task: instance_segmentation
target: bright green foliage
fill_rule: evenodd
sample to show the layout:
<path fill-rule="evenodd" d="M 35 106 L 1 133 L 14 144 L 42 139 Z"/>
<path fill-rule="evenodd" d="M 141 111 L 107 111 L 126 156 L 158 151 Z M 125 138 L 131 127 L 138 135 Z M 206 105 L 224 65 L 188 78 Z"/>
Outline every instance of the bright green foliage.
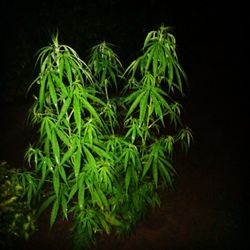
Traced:
<path fill-rule="evenodd" d="M 76 249 L 89 248 L 95 243 L 95 234 L 104 232 L 108 234 L 113 230 L 119 235 L 125 232 L 131 231 L 136 222 L 144 216 L 148 208 L 160 204 L 158 193 L 159 189 L 171 187 L 172 183 L 172 176 L 176 173 L 173 163 L 173 156 L 174 148 L 179 141 L 186 149 L 190 146 L 192 136 L 189 128 L 183 128 L 180 117 L 181 105 L 173 100 L 172 94 L 177 90 L 182 93 L 182 80 L 186 78 L 184 72 L 179 64 L 175 50 L 175 40 L 173 35 L 168 32 L 168 28 L 162 26 L 159 30 L 150 32 L 146 37 L 143 48 L 143 55 L 137 59 L 123 72 L 122 64 L 109 43 L 104 42 L 92 48 L 88 63 L 83 62 L 72 48 L 58 43 L 58 36 L 53 37 L 52 44 L 39 51 L 38 62 L 40 66 L 40 74 L 32 84 L 38 85 L 39 90 L 30 114 L 31 121 L 39 127 L 40 136 L 36 145 L 32 146 L 27 150 L 26 157 L 29 164 L 34 170 L 29 176 L 32 181 L 26 194 L 29 202 L 34 201 L 40 204 L 38 215 L 51 206 L 50 225 L 54 224 L 59 215 L 65 219 L 73 218 L 72 236 Z M 170 135 L 163 131 L 170 127 L 175 133 Z"/>
<path fill-rule="evenodd" d="M 36 231 L 36 224 L 35 211 L 31 209 L 29 203 L 31 199 L 34 187 L 31 177 L 32 178 L 29 174 L 25 173 L 20 174 L 16 169 L 11 169 L 6 162 L 1 162 L 0 165 L 0 227 L 0 249 L 12 249 L 13 243 L 19 240 L 23 239 L 28 240 L 31 235 Z M 24 193 L 27 193 L 28 199 L 28 203 L 22 199 Z M 29 186 L 25 185 L 27 181 L 31 182 Z"/>

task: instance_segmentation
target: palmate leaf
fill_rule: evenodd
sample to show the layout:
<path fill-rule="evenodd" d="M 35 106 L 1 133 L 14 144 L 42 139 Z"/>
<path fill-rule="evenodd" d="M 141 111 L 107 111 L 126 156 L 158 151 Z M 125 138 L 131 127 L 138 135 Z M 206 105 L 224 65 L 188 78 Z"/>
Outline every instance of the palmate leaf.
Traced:
<path fill-rule="evenodd" d="M 133 61 L 128 67 L 125 71 L 123 75 L 124 76 L 128 74 L 132 76 L 133 79 L 135 75 L 138 67 L 139 67 L 140 63 L 139 65 L 141 59 L 143 58 L 141 57 L 139 57 L 139 58 Z"/>
<path fill-rule="evenodd" d="M 104 42 L 103 42 L 93 47 L 92 47 L 90 55 L 89 64 L 88 62 L 89 67 L 92 71 L 94 76 L 97 78 L 97 82 L 98 84 L 96 87 L 100 89 L 105 88 L 109 85 L 114 84 L 115 87 L 117 87 L 117 79 L 116 79 L 121 73 L 122 65 L 118 57 L 114 52 L 112 48 L 113 46 L 112 44 Z"/>
<path fill-rule="evenodd" d="M 70 140 L 67 134 L 57 126 L 54 127 L 55 129 L 56 134 L 64 144 L 65 145 L 67 146 L 70 145 Z"/>
<path fill-rule="evenodd" d="M 109 161 L 99 161 L 97 164 L 98 168 L 98 172 L 99 176 L 100 185 L 104 187 L 104 191 L 107 190 L 108 192 L 112 192 L 113 188 L 113 184 L 115 179 L 115 172 L 113 167 L 110 163 Z"/>
<path fill-rule="evenodd" d="M 154 94 L 151 94 L 152 102 L 153 110 L 157 118 L 158 116 L 164 126 L 163 113 L 162 108 L 160 103 L 157 98 Z"/>
<path fill-rule="evenodd" d="M 115 135 L 112 135 L 105 138 L 105 142 L 104 147 L 105 145 L 105 150 L 107 153 L 111 153 L 114 160 L 123 153 L 123 147 L 128 145 L 128 142 L 123 137 Z"/>
<path fill-rule="evenodd" d="M 63 105 L 61 109 L 58 117 L 58 121 L 60 121 L 68 111 L 72 100 L 72 96 L 70 93 L 67 98 L 63 104 Z"/>
<path fill-rule="evenodd" d="M 189 148 L 193 139 L 192 130 L 191 132 L 190 128 L 187 127 L 182 129 L 178 132 L 176 139 L 178 140 L 176 141 L 180 141 L 182 148 L 186 151 L 188 151 Z"/>
<path fill-rule="evenodd" d="M 63 83 L 64 79 L 60 79 L 60 75 L 58 77 L 58 73 L 56 72 L 52 71 L 54 72 L 50 72 L 51 75 L 55 85 L 55 87 L 57 91 L 58 97 L 60 97 L 60 99 L 67 98 L 70 94 L 67 89 L 67 84 L 68 86 L 67 82 L 66 84 Z M 60 68 L 60 65 L 59 66 Z M 59 73 L 60 74 L 60 71 Z"/>
<path fill-rule="evenodd" d="M 91 152 L 88 148 L 88 147 L 83 145 L 83 151 L 86 156 L 86 157 L 88 164 L 90 164 L 92 166 L 96 166 L 96 162 L 95 158 Z M 90 144 L 91 148 L 89 149 L 91 149 L 93 144 Z"/>
<path fill-rule="evenodd" d="M 109 204 L 106 196 L 102 190 L 103 189 L 97 188 L 95 192 L 99 194 L 97 195 L 101 198 L 100 199 L 102 205 L 102 209 L 110 210 L 109 209 Z"/>
<path fill-rule="evenodd" d="M 71 158 L 74 154 L 75 150 L 77 147 L 77 145 L 73 144 L 73 145 L 69 147 L 68 151 L 66 151 L 66 152 L 63 156 L 61 160 L 60 165 L 62 165 Z"/>
<path fill-rule="evenodd" d="M 125 127 L 128 128 L 127 132 L 125 136 L 125 138 L 131 137 L 131 141 L 133 145 L 135 141 L 138 136 L 141 138 L 143 138 L 143 130 L 138 119 L 134 118 L 130 118 L 132 119 L 128 119 L 125 123 Z"/>
<path fill-rule="evenodd" d="M 83 107 L 89 111 L 90 115 L 94 117 L 98 123 L 102 126 L 104 126 L 102 121 L 101 120 L 101 119 L 95 108 L 84 98 L 79 99 L 81 100 L 82 107 Z"/>
<path fill-rule="evenodd" d="M 85 64 L 84 63 L 80 58 L 76 58 L 74 57 L 68 56 L 68 61 L 69 61 L 72 73 L 72 77 L 74 75 L 75 80 L 78 80 L 82 83 L 84 83 L 83 75 L 90 81 L 92 81 L 92 77 L 89 71 L 88 70 L 83 68 Z"/>
<path fill-rule="evenodd" d="M 165 162 L 162 158 L 162 160 L 159 160 L 158 163 L 158 168 L 162 176 L 164 181 L 166 181 L 167 184 L 171 186 L 172 186 L 172 179 L 169 172 L 166 167 L 166 163 L 169 164 L 171 164 L 166 161 Z"/>
<path fill-rule="evenodd" d="M 142 97 L 145 93 L 145 91 L 143 90 L 139 90 L 135 91 L 131 96 L 128 96 L 126 100 L 125 101 L 125 102 L 129 102 L 133 101 L 132 105 L 130 107 L 126 115 L 126 119 L 130 116 L 132 112 L 136 109 L 140 102 Z M 133 98 L 136 97 L 134 101 L 133 100 L 132 98 Z"/>
<path fill-rule="evenodd" d="M 94 153 L 95 153 L 100 157 L 103 159 L 106 159 L 111 161 L 112 162 L 114 161 L 114 157 L 112 153 L 108 152 L 106 152 L 104 148 L 101 147 L 96 145 L 92 145 L 91 149 L 92 149 Z M 86 143 L 87 146 L 90 147 L 90 144 Z"/>
<path fill-rule="evenodd" d="M 160 139 L 151 145 L 150 150 L 144 157 L 143 161 L 144 163 L 143 173 L 142 176 L 145 177 L 150 169 L 152 169 L 153 180 L 156 187 L 158 186 L 159 180 L 159 173 L 160 173 L 162 177 L 164 182 L 169 185 L 172 185 L 172 181 L 170 173 L 176 173 L 176 171 L 173 166 L 169 159 L 167 157 L 165 153 L 165 149 L 163 144 L 165 144 L 164 139 Z"/>

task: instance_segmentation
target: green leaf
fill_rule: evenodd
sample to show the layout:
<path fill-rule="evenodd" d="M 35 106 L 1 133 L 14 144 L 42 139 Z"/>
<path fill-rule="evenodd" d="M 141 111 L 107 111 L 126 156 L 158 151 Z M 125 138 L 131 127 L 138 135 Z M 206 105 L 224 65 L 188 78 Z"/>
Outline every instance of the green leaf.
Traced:
<path fill-rule="evenodd" d="M 102 226 L 107 234 L 110 234 L 110 227 L 106 221 L 103 217 L 100 217 L 99 219 Z"/>
<path fill-rule="evenodd" d="M 52 136 L 51 129 L 50 125 L 49 118 L 45 119 L 47 118 L 44 118 L 45 126 L 46 133 L 49 140 L 52 140 Z"/>
<path fill-rule="evenodd" d="M 46 159 L 44 159 L 42 163 L 42 175 L 39 181 L 38 187 L 37 190 L 39 191 L 43 185 L 46 178 L 47 172 L 47 166 Z"/>
<path fill-rule="evenodd" d="M 171 185 L 172 183 L 171 177 L 169 173 L 164 165 L 161 161 L 159 161 L 158 166 L 159 166 L 159 170 L 162 175 L 162 176 L 165 180 L 167 183 Z"/>
<path fill-rule="evenodd" d="M 53 205 L 50 218 L 50 226 L 51 228 L 54 224 L 58 213 L 59 207 L 59 201 L 58 197 L 57 197 Z"/>
<path fill-rule="evenodd" d="M 68 185 L 67 181 L 67 177 L 63 166 L 59 165 L 58 167 L 60 175 L 62 179 L 65 183 L 67 185 Z"/>
<path fill-rule="evenodd" d="M 55 126 L 55 130 L 57 135 L 63 142 L 67 147 L 68 145 L 69 147 L 70 143 L 69 139 L 66 133 L 59 128 L 60 127 Z"/>
<path fill-rule="evenodd" d="M 101 209 L 102 211 L 104 208 L 104 206 L 97 190 L 93 189 L 95 190 L 92 190 L 91 195 L 92 195 L 92 199 L 96 204 L 97 202 L 97 204 Z"/>
<path fill-rule="evenodd" d="M 52 151 L 53 149 L 54 157 L 55 159 L 57 164 L 59 165 L 60 161 L 60 150 L 58 142 L 55 131 L 53 130 L 52 129 L 51 139 Z"/>
<path fill-rule="evenodd" d="M 53 174 L 53 185 L 56 196 L 57 197 L 59 196 L 60 182 L 60 180 L 58 168 L 56 168 Z"/>
<path fill-rule="evenodd" d="M 76 193 L 78 189 L 78 185 L 80 185 L 76 182 L 70 189 L 70 192 L 68 196 L 68 201 L 67 202 L 69 203 Z"/>
<path fill-rule="evenodd" d="M 73 82 L 72 75 L 70 63 L 67 57 L 64 57 L 65 66 L 66 70 L 66 75 L 69 82 L 71 85 Z"/>
<path fill-rule="evenodd" d="M 62 107 L 58 117 L 58 121 L 60 121 L 66 113 L 68 110 L 70 106 L 72 98 L 72 94 L 71 96 L 70 94 L 64 103 Z"/>
<path fill-rule="evenodd" d="M 125 181 L 125 185 L 126 193 L 128 193 L 128 189 L 131 181 L 131 173 L 132 175 L 131 170 L 131 166 L 129 166 L 126 171 Z"/>
<path fill-rule="evenodd" d="M 42 75 L 42 77 L 40 81 L 39 97 L 39 108 L 41 112 L 43 109 L 45 98 L 45 88 L 47 76 L 46 74 L 44 75 Z"/>
<path fill-rule="evenodd" d="M 59 73 L 60 81 L 64 80 L 63 79 L 64 71 L 64 59 L 65 58 L 61 57 L 59 63 Z"/>
<path fill-rule="evenodd" d="M 67 88 L 64 84 L 62 79 L 60 79 L 60 77 L 53 72 L 51 72 L 52 77 L 55 83 L 57 91 L 58 91 L 58 95 L 60 95 L 60 98 L 65 98 L 69 96 L 70 94 L 69 92 L 68 94 Z"/>
<path fill-rule="evenodd" d="M 80 171 L 81 163 L 81 148 L 77 147 L 77 150 L 74 155 L 74 169 L 75 177 L 78 177 Z"/>
<path fill-rule="evenodd" d="M 108 222 L 112 225 L 115 226 L 122 226 L 122 223 L 118 220 L 115 218 L 116 217 L 107 213 L 105 213 L 105 217 Z"/>
<path fill-rule="evenodd" d="M 109 207 L 108 201 L 105 195 L 101 189 L 97 189 L 96 192 L 98 192 L 98 196 L 99 196 L 104 207 L 105 207 L 108 211 Z"/>
<path fill-rule="evenodd" d="M 146 177 L 145 176 L 149 170 L 152 164 L 153 158 L 149 156 L 149 160 L 148 158 L 146 162 L 144 165 L 142 177 Z"/>
<path fill-rule="evenodd" d="M 148 90 L 142 98 L 141 97 L 140 104 L 140 113 L 139 120 L 141 124 L 144 122 L 144 119 L 146 115 L 146 111 L 148 106 L 148 100 L 149 92 Z"/>
<path fill-rule="evenodd" d="M 51 76 L 49 73 L 48 78 L 48 82 L 49 92 L 53 103 L 57 110 L 58 105 L 57 102 L 57 97 L 53 82 L 51 78 Z"/>
<path fill-rule="evenodd" d="M 153 164 L 152 169 L 153 167 L 152 171 L 153 169 L 153 178 L 156 188 L 158 185 L 158 172 L 157 161 L 154 161 Z"/>
<path fill-rule="evenodd" d="M 73 154 L 76 148 L 76 145 L 72 145 L 74 146 L 71 146 L 68 150 L 63 156 L 61 160 L 60 165 L 63 165 L 72 155 L 73 157 Z"/>
<path fill-rule="evenodd" d="M 85 198 L 85 189 L 84 180 L 84 176 L 82 173 L 79 177 L 78 184 L 78 202 L 80 210 L 83 210 L 84 206 Z"/>
<path fill-rule="evenodd" d="M 81 132 L 81 114 L 79 100 L 78 96 L 75 95 L 73 101 L 73 103 L 74 117 L 78 131 L 79 135 Z"/>
<path fill-rule="evenodd" d="M 86 146 L 83 146 L 83 150 L 86 155 L 87 160 L 90 165 L 92 166 L 96 166 L 96 162 L 94 157 L 90 151 Z"/>
<path fill-rule="evenodd" d="M 81 100 L 83 107 L 87 109 L 91 115 L 92 116 L 95 118 L 98 123 L 102 125 L 102 121 L 101 121 L 100 117 L 94 108 L 86 99 L 82 98 L 81 99 Z"/>
<path fill-rule="evenodd" d="M 48 208 L 51 203 L 55 200 L 56 196 L 57 195 L 52 195 L 48 197 L 42 204 L 39 208 L 37 213 L 36 218 L 39 218 L 42 213 Z"/>
<path fill-rule="evenodd" d="M 153 93 L 152 95 L 152 101 L 154 109 L 155 114 L 159 117 L 162 122 L 163 125 L 164 123 L 163 118 L 163 114 L 162 109 L 158 100 L 157 99 Z"/>
<path fill-rule="evenodd" d="M 61 204 L 64 217 L 67 221 L 68 218 L 68 214 L 67 201 L 64 194 L 62 194 L 61 200 Z"/>
<path fill-rule="evenodd" d="M 106 151 L 99 147 L 95 145 L 92 146 L 93 151 L 99 155 L 100 157 L 108 159 L 112 161 L 113 161 L 113 158 L 111 153 L 107 153 Z"/>
<path fill-rule="evenodd" d="M 142 97 L 145 93 L 145 91 L 138 91 L 141 92 L 136 98 L 132 104 L 126 115 L 126 120 L 130 114 L 135 110 L 141 100 Z"/>

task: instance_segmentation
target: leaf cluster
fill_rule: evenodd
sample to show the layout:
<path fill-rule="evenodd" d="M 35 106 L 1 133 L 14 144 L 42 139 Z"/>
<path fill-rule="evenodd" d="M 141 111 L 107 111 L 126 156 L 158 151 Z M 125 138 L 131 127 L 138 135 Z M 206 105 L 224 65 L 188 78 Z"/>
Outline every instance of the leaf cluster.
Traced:
<path fill-rule="evenodd" d="M 0 245 L 1 249 L 11 249 L 13 246 L 13 242 L 23 240 L 28 240 L 31 235 L 36 231 L 37 227 L 36 222 L 35 213 L 34 209 L 31 209 L 27 202 L 23 200 L 24 188 L 23 184 L 19 177 L 20 177 L 18 170 L 12 169 L 8 166 L 7 162 L 1 162 L 0 165 L 0 223 Z M 26 174 L 22 173 L 22 177 Z M 26 191 L 29 192 L 29 190 Z"/>
<path fill-rule="evenodd" d="M 124 70 L 121 62 L 110 43 L 103 42 L 93 47 L 86 64 L 73 49 L 68 46 L 59 44 L 57 35 L 52 38 L 52 44 L 41 49 L 38 54 L 39 75 L 31 85 L 29 91 L 33 85 L 38 86 L 38 92 L 35 98 L 34 104 L 30 111 L 30 121 L 39 128 L 39 139 L 36 145 L 30 145 L 26 153 L 26 159 L 32 170 L 23 174 L 21 178 L 24 185 L 28 204 L 34 202 L 39 204 L 38 216 L 45 210 L 51 207 L 50 223 L 52 227 L 59 215 L 66 220 L 73 220 L 72 235 L 77 248 L 90 248 L 95 242 L 95 235 L 102 232 L 109 234 L 113 229 L 119 235 L 125 232 L 130 232 L 137 221 L 143 217 L 149 207 L 160 206 L 159 189 L 171 187 L 173 183 L 173 176 L 177 173 L 173 164 L 173 156 L 176 144 L 180 143 L 185 149 L 189 148 L 192 138 L 191 130 L 183 126 L 181 120 L 181 106 L 171 95 L 176 91 L 182 92 L 182 84 L 185 74 L 178 61 L 174 36 L 170 33 L 167 27 L 162 26 L 158 31 L 149 32 L 145 40 L 141 56 L 136 59 Z M 163 131 L 169 127 L 173 127 L 174 134 L 167 134 Z"/>

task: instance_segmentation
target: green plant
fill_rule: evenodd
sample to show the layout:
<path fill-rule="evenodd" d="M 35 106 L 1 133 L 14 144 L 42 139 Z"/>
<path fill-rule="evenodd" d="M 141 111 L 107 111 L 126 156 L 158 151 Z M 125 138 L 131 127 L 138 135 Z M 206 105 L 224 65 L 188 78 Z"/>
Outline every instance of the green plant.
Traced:
<path fill-rule="evenodd" d="M 92 48 L 88 63 L 83 62 L 76 52 L 68 46 L 59 44 L 57 35 L 52 38 L 52 43 L 39 51 L 38 60 L 40 67 L 40 74 L 30 86 L 36 85 L 39 89 L 33 106 L 30 112 L 30 118 L 33 124 L 39 127 L 39 139 L 36 145 L 30 146 L 26 154 L 27 161 L 32 168 L 28 185 L 33 185 L 27 193 L 28 200 L 40 205 L 38 215 L 51 206 L 50 226 L 54 224 L 59 215 L 73 222 L 72 231 L 73 241 L 76 249 L 89 248 L 95 244 L 95 234 L 104 232 L 109 234 L 113 229 L 117 235 L 131 231 L 133 227 L 145 214 L 149 207 L 153 207 L 160 204 L 159 190 L 172 186 L 173 176 L 176 172 L 173 163 L 173 154 L 175 146 L 180 143 L 188 149 L 192 136 L 190 130 L 183 127 L 180 116 L 181 112 L 181 105 L 172 98 L 175 91 L 183 92 L 182 84 L 185 74 L 177 60 L 175 38 L 169 31 L 167 27 L 162 26 L 156 31 L 149 32 L 144 43 L 142 56 L 133 61 L 124 72 L 121 62 L 110 44 L 104 42 Z M 171 135 L 169 127 L 174 131 Z"/>
<path fill-rule="evenodd" d="M 30 207 L 26 201 L 22 199 L 25 192 L 23 184 L 21 180 L 19 171 L 15 169 L 11 169 L 6 162 L 1 162 L 0 165 L 0 223 L 0 245 L 1 249 L 11 249 L 15 241 L 24 239 L 28 240 L 31 235 L 36 231 L 36 227 L 35 210 L 30 208 Z M 25 178 L 26 174 L 23 172 L 21 176 Z"/>

